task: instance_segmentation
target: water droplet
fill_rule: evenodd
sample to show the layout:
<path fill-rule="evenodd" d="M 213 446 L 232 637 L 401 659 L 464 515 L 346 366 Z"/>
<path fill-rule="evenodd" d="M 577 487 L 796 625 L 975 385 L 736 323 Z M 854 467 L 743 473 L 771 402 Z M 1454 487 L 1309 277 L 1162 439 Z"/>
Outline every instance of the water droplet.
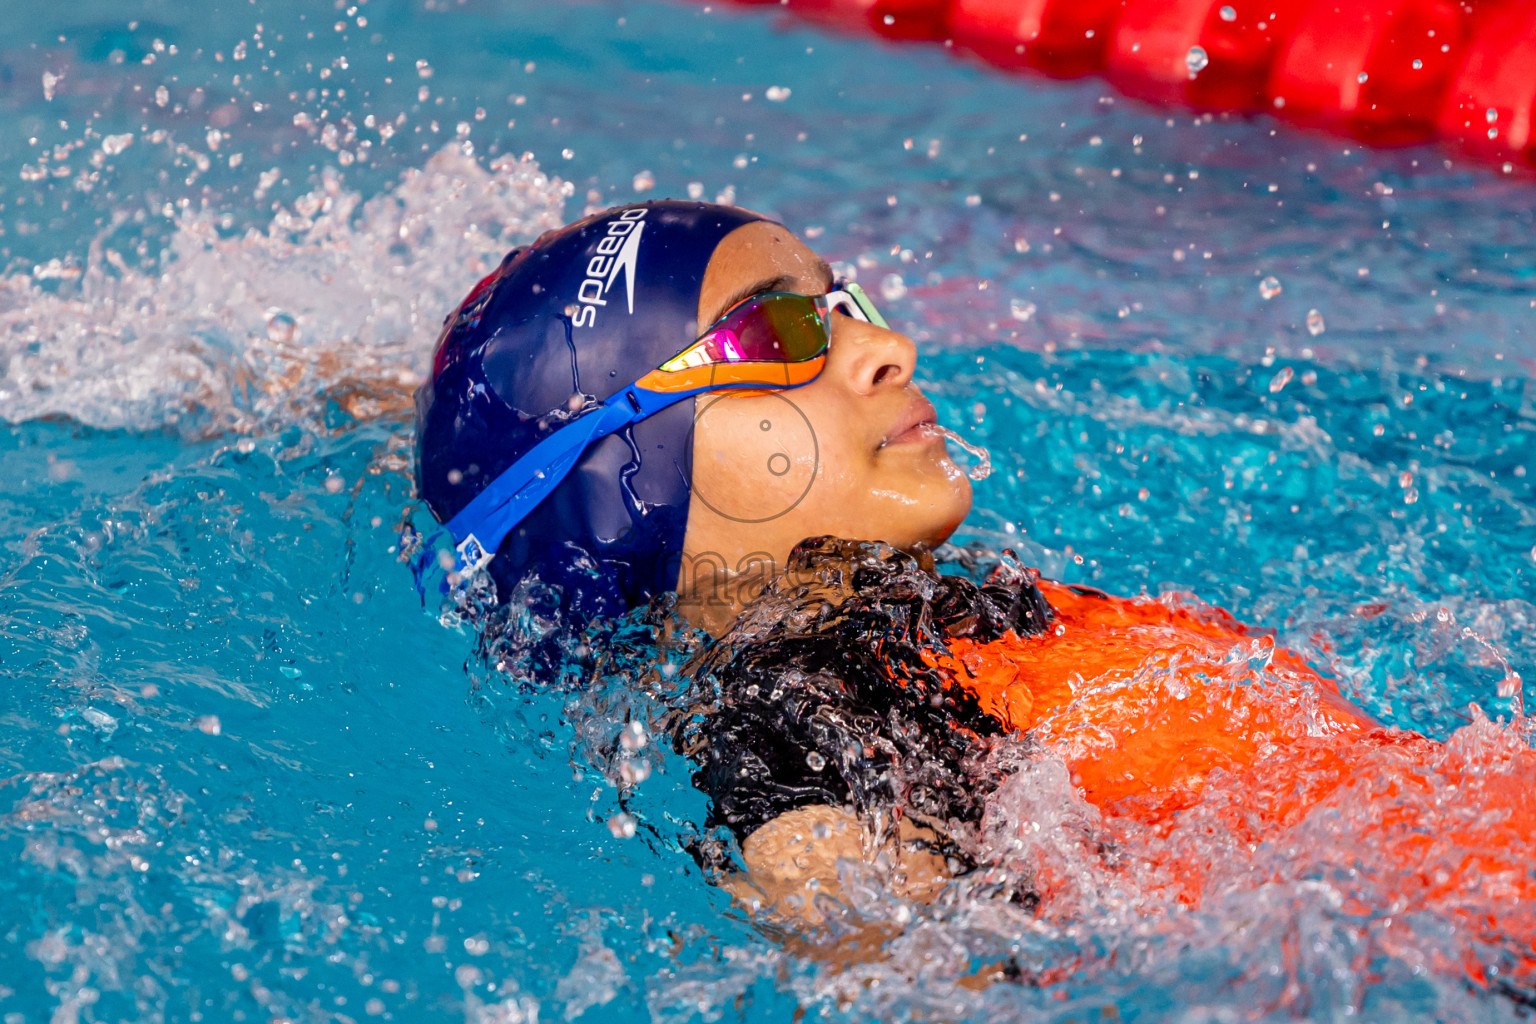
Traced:
<path fill-rule="evenodd" d="M 1368 73 L 1362 71 L 1357 75 L 1357 81 L 1361 84 L 1368 82 L 1369 77 Z"/>
<path fill-rule="evenodd" d="M 1502 698 L 1513 698 L 1522 693 L 1522 679 L 1518 672 L 1506 669 L 1506 676 L 1496 684 L 1496 693 Z M 1518 714 L 1523 711 L 1523 699 L 1517 706 L 1516 710 Z"/>
<path fill-rule="evenodd" d="M 80 712 L 82 717 L 106 736 L 110 736 L 117 728 L 118 720 L 113 716 L 93 707 L 87 707 Z"/>
<path fill-rule="evenodd" d="M 1203 47 L 1196 45 L 1190 47 L 1186 54 L 1185 62 L 1192 79 L 1209 65 L 1209 56 Z"/>
<path fill-rule="evenodd" d="M 1310 309 L 1306 318 L 1306 326 L 1309 333 L 1313 336 L 1317 336 L 1321 334 L 1325 331 L 1326 327 L 1323 316 L 1315 309 Z"/>
<path fill-rule="evenodd" d="M 1495 123 L 1499 118 L 1497 108 L 1491 107 L 1487 109 L 1485 117 L 1487 122 L 1491 124 Z"/>
<path fill-rule="evenodd" d="M 290 315 L 277 309 L 268 313 L 266 321 L 267 338 L 275 342 L 284 343 L 293 342 L 297 332 L 295 319 Z"/>
<path fill-rule="evenodd" d="M 634 752 L 641 750 L 649 740 L 644 724 L 637 720 L 632 720 L 625 725 L 620 733 L 619 741 L 622 748 L 627 751 Z"/>
<path fill-rule="evenodd" d="M 1013 318 L 1021 322 L 1029 321 L 1037 311 L 1036 304 L 1030 301 L 1021 299 L 1011 299 L 1010 304 L 1010 311 Z"/>
<path fill-rule="evenodd" d="M 901 300 L 907 293 L 907 287 L 901 275 L 894 273 L 887 275 L 882 279 L 880 287 L 882 296 L 889 301 Z"/>
<path fill-rule="evenodd" d="M 649 760 L 641 759 L 637 761 L 626 760 L 620 763 L 619 772 L 621 780 L 628 786 L 635 786 L 645 781 L 651 774 L 651 766 Z"/>
<path fill-rule="evenodd" d="M 648 170 L 642 170 L 634 176 L 632 183 L 634 190 L 638 193 L 642 193 L 648 191 L 654 187 L 656 183 L 655 178 L 652 172 Z"/>
<path fill-rule="evenodd" d="M 1259 283 L 1259 290 L 1262 298 L 1266 300 L 1270 300 L 1281 294 L 1283 289 L 1280 281 L 1273 275 L 1264 277 Z"/>
<path fill-rule="evenodd" d="M 1229 5 L 1225 5 L 1219 9 L 1219 15 L 1222 20 L 1226 22 L 1231 22 L 1236 21 L 1237 13 L 1233 7 Z"/>
<path fill-rule="evenodd" d="M 820 772 L 825 766 L 826 762 L 824 757 L 818 752 L 812 751 L 806 755 L 806 764 L 814 771 Z"/>
<path fill-rule="evenodd" d="M 1268 389 L 1270 393 L 1277 393 L 1284 389 L 1293 377 L 1293 369 L 1288 366 L 1282 368 L 1274 374 L 1268 385 Z"/>
<path fill-rule="evenodd" d="M 618 812 L 608 819 L 607 825 L 612 835 L 616 838 L 626 839 L 633 837 L 636 831 L 636 823 L 633 817 L 623 812 Z"/>
<path fill-rule="evenodd" d="M 769 86 L 765 92 L 765 96 L 769 101 L 776 102 L 782 102 L 788 99 L 791 94 L 791 88 L 782 86 Z"/>
<path fill-rule="evenodd" d="M 1412 62 L 1412 66 L 1415 70 L 1422 69 L 1423 63 L 1421 59 L 1416 59 Z"/>

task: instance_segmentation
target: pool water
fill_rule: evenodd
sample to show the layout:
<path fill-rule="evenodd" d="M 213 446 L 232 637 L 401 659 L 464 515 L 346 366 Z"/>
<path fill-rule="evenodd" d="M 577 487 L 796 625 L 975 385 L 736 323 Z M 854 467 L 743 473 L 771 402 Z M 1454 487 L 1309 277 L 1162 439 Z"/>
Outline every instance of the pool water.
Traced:
<path fill-rule="evenodd" d="M 723 197 L 775 215 L 853 273 L 922 345 L 921 375 L 945 422 L 990 450 L 994 466 L 960 539 L 1014 548 L 1049 575 L 1122 593 L 1186 591 L 1280 632 L 1382 720 L 1474 746 L 1529 742 L 1520 710 L 1536 666 L 1536 260 L 1532 184 L 1424 148 L 1383 153 L 1254 121 L 1165 114 L 1116 98 L 1101 84 L 1010 79 L 939 51 L 822 35 L 765 12 L 666 2 L 103 3 L 10 5 L 0 65 L 0 454 L 1 850 L 13 866 L 0 884 L 0 1020 L 781 1020 L 789 1017 L 1080 1020 L 1516 1019 L 1522 1008 L 1422 951 L 1459 948 L 1447 921 L 1419 920 L 1416 950 L 1379 945 L 1348 903 L 1349 878 L 1320 869 L 1195 910 L 1138 916 L 1133 906 L 1019 933 L 1029 956 L 1098 954 L 1070 979 L 970 993 L 954 981 L 997 951 L 982 905 L 934 911 L 888 962 L 837 970 L 751 927 L 679 847 L 706 814 L 681 759 L 646 745 L 652 773 L 621 801 L 610 750 L 627 715 L 647 708 L 622 677 L 571 688 L 509 678 L 398 555 L 402 523 L 445 541 L 411 496 L 408 402 L 442 316 L 505 247 L 596 206 L 648 195 Z M 608 827 L 621 810 L 639 826 L 631 838 Z"/>

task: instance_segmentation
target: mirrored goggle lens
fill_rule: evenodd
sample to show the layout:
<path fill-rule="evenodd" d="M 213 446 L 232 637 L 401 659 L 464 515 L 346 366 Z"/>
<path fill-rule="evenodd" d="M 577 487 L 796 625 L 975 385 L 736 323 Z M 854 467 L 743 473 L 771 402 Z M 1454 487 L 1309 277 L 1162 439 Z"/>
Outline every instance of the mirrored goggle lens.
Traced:
<path fill-rule="evenodd" d="M 677 370 L 714 363 L 757 362 L 797 363 L 812 359 L 826 352 L 829 341 L 827 325 L 815 298 L 791 293 L 769 293 L 745 301 L 734 308 L 693 346 L 663 366 L 662 370 Z"/>

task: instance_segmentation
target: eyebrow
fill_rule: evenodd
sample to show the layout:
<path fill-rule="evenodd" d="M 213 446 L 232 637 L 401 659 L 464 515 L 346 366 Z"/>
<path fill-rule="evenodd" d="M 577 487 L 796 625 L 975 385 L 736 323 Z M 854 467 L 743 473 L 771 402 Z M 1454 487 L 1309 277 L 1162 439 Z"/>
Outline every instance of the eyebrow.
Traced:
<path fill-rule="evenodd" d="M 797 279 L 794 275 L 782 274 L 771 278 L 762 279 L 739 290 L 720 305 L 709 322 L 713 323 L 738 304 L 756 295 L 776 291 L 794 291 Z M 818 258 L 816 262 L 816 270 L 826 283 L 826 290 L 830 290 L 833 283 L 833 274 L 825 260 Z"/>

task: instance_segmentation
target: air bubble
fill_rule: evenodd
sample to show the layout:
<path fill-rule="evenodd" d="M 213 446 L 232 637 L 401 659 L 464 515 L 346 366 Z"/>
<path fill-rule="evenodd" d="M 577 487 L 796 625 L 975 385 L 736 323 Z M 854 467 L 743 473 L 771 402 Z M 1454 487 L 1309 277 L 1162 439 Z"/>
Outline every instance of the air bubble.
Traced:
<path fill-rule="evenodd" d="M 297 327 L 295 318 L 285 312 L 275 310 L 268 313 L 266 321 L 266 330 L 268 339 L 273 342 L 286 343 L 292 342 L 295 338 L 297 333 Z"/>
<path fill-rule="evenodd" d="M 1261 296 L 1264 300 L 1270 300 L 1281 294 L 1283 290 L 1281 283 L 1276 277 L 1271 275 L 1264 278 L 1259 282 L 1259 289 Z"/>
<path fill-rule="evenodd" d="M 1209 65 L 1209 56 L 1203 47 L 1196 45 L 1190 47 L 1184 59 L 1191 78 L 1196 76 Z"/>
<path fill-rule="evenodd" d="M 812 751 L 806 755 L 806 764 L 814 771 L 820 772 L 825 766 L 826 762 L 824 757 L 818 752 Z"/>
<path fill-rule="evenodd" d="M 1018 321 L 1023 322 L 1029 321 L 1033 317 L 1037 310 L 1035 303 L 1021 299 L 1012 299 L 1010 303 L 1010 311 L 1013 318 Z"/>
<path fill-rule="evenodd" d="M 633 188 L 635 192 L 640 193 L 646 192 L 655 187 L 656 180 L 652 172 L 648 170 L 642 170 L 634 176 L 632 183 Z"/>
<path fill-rule="evenodd" d="M 1268 385 L 1268 389 L 1270 393 L 1277 393 L 1284 389 L 1287 384 L 1293 379 L 1293 369 L 1288 366 L 1282 368 L 1273 376 Z"/>
<path fill-rule="evenodd" d="M 881 282 L 880 288 L 882 296 L 889 301 L 901 300 L 907 293 L 907 287 L 900 274 L 891 273 L 886 275 Z"/>
<path fill-rule="evenodd" d="M 772 102 L 784 102 L 791 96 L 791 90 L 789 87 L 779 86 L 769 86 L 765 92 L 765 98 Z"/>
<path fill-rule="evenodd" d="M 1231 22 L 1236 21 L 1237 13 L 1233 7 L 1228 4 L 1220 8 L 1219 13 L 1220 18 L 1226 22 Z"/>
<path fill-rule="evenodd" d="M 625 812 L 617 812 L 607 820 L 608 829 L 615 838 L 627 839 L 633 837 L 636 831 L 636 823 L 634 818 Z"/>
<path fill-rule="evenodd" d="M 1310 335 L 1315 336 L 1321 335 L 1325 331 L 1326 327 L 1323 317 L 1317 309 L 1310 309 L 1306 318 L 1306 326 Z"/>

